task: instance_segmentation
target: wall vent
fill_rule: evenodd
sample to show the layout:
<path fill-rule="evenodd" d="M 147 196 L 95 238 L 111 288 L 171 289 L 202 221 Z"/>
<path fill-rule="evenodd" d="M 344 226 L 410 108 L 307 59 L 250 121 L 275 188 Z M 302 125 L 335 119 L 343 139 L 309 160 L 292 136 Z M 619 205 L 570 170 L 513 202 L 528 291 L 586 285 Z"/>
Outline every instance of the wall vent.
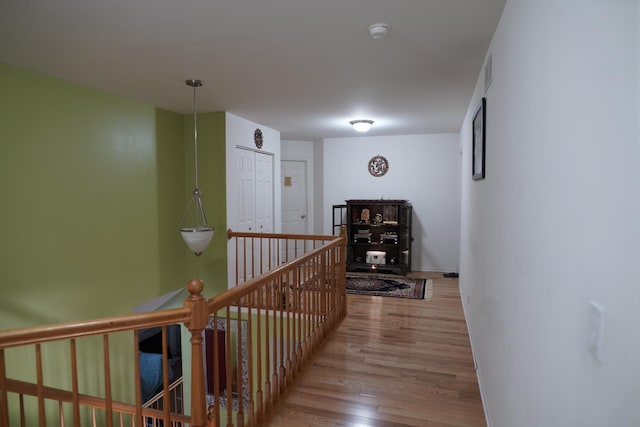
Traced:
<path fill-rule="evenodd" d="M 492 60 L 492 54 L 490 53 L 487 58 L 484 68 L 484 77 L 485 95 L 493 79 L 493 74 L 492 67 L 493 69 Z"/>

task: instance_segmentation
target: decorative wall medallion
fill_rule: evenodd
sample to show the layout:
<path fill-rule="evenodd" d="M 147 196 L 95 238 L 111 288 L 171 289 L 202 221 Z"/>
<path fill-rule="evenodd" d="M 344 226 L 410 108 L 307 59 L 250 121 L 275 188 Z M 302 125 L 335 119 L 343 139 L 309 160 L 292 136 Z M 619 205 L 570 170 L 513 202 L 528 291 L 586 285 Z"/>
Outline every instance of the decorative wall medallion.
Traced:
<path fill-rule="evenodd" d="M 263 135 L 261 129 L 257 128 L 254 133 L 254 140 L 255 146 L 259 149 L 261 149 L 263 145 Z"/>
<path fill-rule="evenodd" d="M 389 164 L 387 159 L 383 156 L 377 155 L 370 159 L 368 166 L 369 173 L 375 177 L 380 177 L 386 174 L 389 168 Z"/>

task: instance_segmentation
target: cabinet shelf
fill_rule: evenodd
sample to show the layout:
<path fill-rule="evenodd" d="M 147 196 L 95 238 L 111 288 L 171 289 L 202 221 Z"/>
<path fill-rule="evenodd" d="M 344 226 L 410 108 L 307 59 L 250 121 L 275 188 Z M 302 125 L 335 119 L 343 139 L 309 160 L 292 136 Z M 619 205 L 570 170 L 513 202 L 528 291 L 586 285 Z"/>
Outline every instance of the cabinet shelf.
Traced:
<path fill-rule="evenodd" d="M 396 247 L 400 244 L 396 243 L 388 243 L 368 242 L 351 242 L 352 245 L 357 246 L 377 246 L 375 247 L 382 246 L 389 246 Z"/>
<path fill-rule="evenodd" d="M 353 272 L 387 273 L 388 272 L 396 274 L 406 274 L 404 267 L 399 265 L 385 264 L 371 264 L 359 262 L 351 262 L 348 266 L 348 271 Z"/>
<path fill-rule="evenodd" d="M 342 225 L 347 225 L 347 270 L 375 272 L 386 271 L 403 275 L 411 270 L 411 244 L 413 239 L 411 227 L 412 215 L 412 206 L 407 200 L 372 200 L 358 199 L 346 201 L 346 205 L 334 205 L 334 218 L 340 217 Z M 383 240 L 387 236 L 387 243 Z M 334 219 L 334 229 L 336 224 Z"/>
<path fill-rule="evenodd" d="M 395 227 L 402 226 L 402 224 L 395 224 L 375 223 L 371 223 L 355 222 L 350 224 L 353 226 L 358 226 L 377 227 Z"/>

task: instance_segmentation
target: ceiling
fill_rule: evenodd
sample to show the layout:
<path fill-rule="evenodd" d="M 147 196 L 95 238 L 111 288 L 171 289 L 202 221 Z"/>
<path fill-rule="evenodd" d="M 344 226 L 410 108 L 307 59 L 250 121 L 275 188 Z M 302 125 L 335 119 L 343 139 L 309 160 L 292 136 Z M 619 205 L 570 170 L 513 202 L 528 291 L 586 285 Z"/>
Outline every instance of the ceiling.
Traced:
<path fill-rule="evenodd" d="M 203 79 L 205 85 L 197 90 L 198 112 L 227 111 L 281 132 L 282 139 L 307 140 L 336 137 L 360 136 L 348 125 L 349 120 L 363 118 L 376 121 L 368 135 L 394 135 L 459 132 L 492 35 L 506 0 L 98 0 L 1 0 L 0 5 L 0 62 L 22 67 L 180 113 L 192 113 L 192 89 L 184 84 L 187 78 Z M 386 39 L 372 39 L 367 27 L 380 21 L 390 26 Z"/>

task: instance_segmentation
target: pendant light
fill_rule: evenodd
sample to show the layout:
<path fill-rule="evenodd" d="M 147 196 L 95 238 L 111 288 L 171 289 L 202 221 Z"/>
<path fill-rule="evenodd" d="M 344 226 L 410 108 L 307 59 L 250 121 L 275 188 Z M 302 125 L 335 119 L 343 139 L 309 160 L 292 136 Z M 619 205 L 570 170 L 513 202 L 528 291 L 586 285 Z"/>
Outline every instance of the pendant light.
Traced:
<path fill-rule="evenodd" d="M 194 134 L 194 166 L 195 186 L 190 200 L 182 217 L 180 225 L 181 234 L 185 242 L 189 248 L 196 256 L 200 256 L 208 246 L 214 234 L 214 228 L 208 225 L 201 197 L 202 194 L 198 185 L 198 156 L 197 133 L 196 93 L 196 88 L 203 85 L 202 81 L 195 79 L 188 79 L 185 83 L 193 88 L 193 112 Z M 185 221 L 192 206 L 194 206 L 195 216 L 195 224 L 192 226 L 185 226 Z"/>

